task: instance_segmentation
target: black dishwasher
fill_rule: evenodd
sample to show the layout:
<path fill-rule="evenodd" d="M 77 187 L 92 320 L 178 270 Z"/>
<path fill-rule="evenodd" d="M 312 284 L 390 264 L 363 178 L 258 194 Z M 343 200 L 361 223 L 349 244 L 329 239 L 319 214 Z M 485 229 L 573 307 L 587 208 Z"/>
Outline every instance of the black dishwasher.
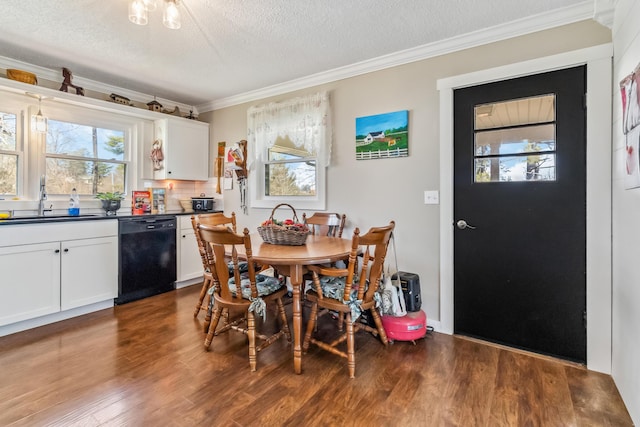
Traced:
<path fill-rule="evenodd" d="M 176 216 L 150 216 L 143 217 L 119 218 L 119 263 L 118 296 L 115 300 L 115 304 L 122 304 L 175 289 L 175 282 L 177 277 L 176 256 Z"/>

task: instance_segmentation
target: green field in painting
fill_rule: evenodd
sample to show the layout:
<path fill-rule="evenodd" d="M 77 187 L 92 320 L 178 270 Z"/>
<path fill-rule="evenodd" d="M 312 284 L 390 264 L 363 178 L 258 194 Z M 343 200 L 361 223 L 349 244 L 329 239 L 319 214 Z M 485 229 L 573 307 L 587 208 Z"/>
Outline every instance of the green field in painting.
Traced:
<path fill-rule="evenodd" d="M 388 133 L 387 138 L 396 138 L 396 144 L 391 146 L 388 145 L 388 142 L 384 141 L 378 141 L 374 140 L 372 143 L 364 145 L 356 145 L 356 152 L 364 152 L 393 149 L 391 150 L 400 149 L 408 149 L 408 136 L 407 132 L 399 132 L 401 133 L 389 134 Z M 356 140 L 357 143 L 361 143 L 365 138 L 361 138 Z"/>

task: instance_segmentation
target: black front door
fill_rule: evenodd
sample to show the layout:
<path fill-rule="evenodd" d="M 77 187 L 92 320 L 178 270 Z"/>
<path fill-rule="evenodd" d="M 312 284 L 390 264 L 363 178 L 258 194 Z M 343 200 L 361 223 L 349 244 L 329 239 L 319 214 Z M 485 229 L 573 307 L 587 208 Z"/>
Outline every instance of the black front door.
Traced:
<path fill-rule="evenodd" d="M 586 67 L 577 67 L 456 90 L 454 94 L 454 303 L 454 332 L 541 353 L 581 362 L 586 361 L 586 119 L 584 103 L 586 83 Z"/>

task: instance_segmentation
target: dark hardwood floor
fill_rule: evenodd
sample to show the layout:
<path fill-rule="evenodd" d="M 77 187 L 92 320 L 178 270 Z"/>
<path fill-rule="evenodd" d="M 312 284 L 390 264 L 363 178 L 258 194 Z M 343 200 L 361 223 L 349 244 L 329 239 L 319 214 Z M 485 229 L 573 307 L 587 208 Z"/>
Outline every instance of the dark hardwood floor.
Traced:
<path fill-rule="evenodd" d="M 365 333 L 357 334 L 356 379 L 349 379 L 345 360 L 313 347 L 303 358 L 303 375 L 294 375 L 290 345 L 281 340 L 258 354 L 258 371 L 250 373 L 245 337 L 236 332 L 215 337 L 210 353 L 203 350 L 202 313 L 196 321 L 191 316 L 200 289 L 198 285 L 13 335 L 0 338 L 0 426 L 12 426 L 328 426 L 629 426 L 633 425 L 611 377 L 586 370 L 582 367 L 453 336 L 433 333 L 416 344 L 397 342 L 385 349 L 374 337 Z M 329 330 L 326 323 L 320 323 L 321 333 Z"/>

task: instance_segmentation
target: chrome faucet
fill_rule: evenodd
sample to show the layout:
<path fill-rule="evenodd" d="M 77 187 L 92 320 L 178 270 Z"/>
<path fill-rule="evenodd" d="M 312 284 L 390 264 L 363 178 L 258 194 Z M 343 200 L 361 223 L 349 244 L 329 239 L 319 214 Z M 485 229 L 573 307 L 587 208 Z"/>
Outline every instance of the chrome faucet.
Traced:
<path fill-rule="evenodd" d="M 47 198 L 46 189 L 45 185 L 46 179 L 44 175 L 42 175 L 40 179 L 39 201 L 38 212 L 38 216 L 44 216 L 45 212 L 51 212 L 52 210 L 51 208 L 47 209 L 44 208 L 44 202 Z"/>

